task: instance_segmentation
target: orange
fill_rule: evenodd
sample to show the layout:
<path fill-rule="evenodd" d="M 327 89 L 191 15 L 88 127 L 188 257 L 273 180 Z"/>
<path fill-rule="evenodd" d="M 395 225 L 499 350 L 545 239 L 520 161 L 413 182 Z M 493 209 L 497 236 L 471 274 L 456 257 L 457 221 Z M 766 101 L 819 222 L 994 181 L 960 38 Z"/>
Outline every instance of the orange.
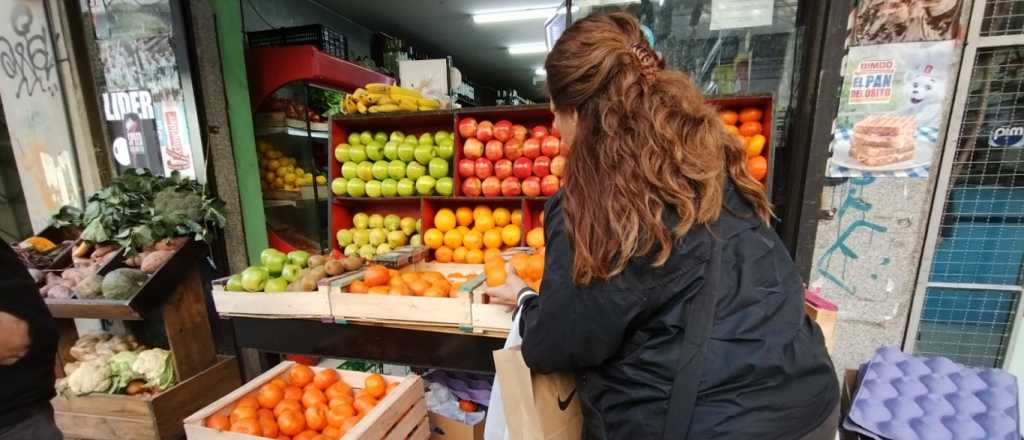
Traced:
<path fill-rule="evenodd" d="M 496 267 L 494 268 L 489 268 L 486 272 L 486 282 L 489 287 L 494 287 L 504 285 L 506 281 L 507 277 L 507 273 L 503 267 Z"/>
<path fill-rule="evenodd" d="M 307 366 L 300 364 L 296 364 L 289 370 L 288 375 L 289 381 L 292 385 L 300 388 L 312 382 L 315 373 Z"/>
<path fill-rule="evenodd" d="M 516 253 L 510 257 L 510 261 L 517 275 L 521 276 L 519 277 L 525 276 L 526 267 L 528 263 L 529 259 L 528 255 L 524 253 Z"/>
<path fill-rule="evenodd" d="M 262 408 L 274 408 L 284 397 L 284 390 L 276 384 L 270 383 L 264 385 L 259 389 L 257 397 L 259 404 Z"/>
<path fill-rule="evenodd" d="M 394 278 L 399 276 L 399 271 L 394 269 L 390 269 L 389 267 L 388 272 L 390 278 Z"/>
<path fill-rule="evenodd" d="M 766 143 L 766 137 L 760 134 L 758 134 L 753 136 L 747 141 L 746 146 L 746 152 L 748 157 L 759 156 L 763 150 Z"/>
<path fill-rule="evenodd" d="M 336 370 L 330 369 L 328 368 L 316 373 L 313 380 L 314 385 L 321 390 L 326 390 L 335 383 L 339 381 L 339 376 Z"/>
<path fill-rule="evenodd" d="M 521 231 L 519 226 L 513 225 L 505 225 L 501 230 L 501 236 L 503 243 L 507 246 L 518 246 L 522 237 Z"/>
<path fill-rule="evenodd" d="M 459 225 L 456 229 L 458 231 L 462 234 L 464 235 L 472 230 L 468 227 Z"/>
<path fill-rule="evenodd" d="M 525 270 L 524 277 L 533 280 L 539 280 L 543 277 L 544 263 L 544 257 L 538 253 L 533 255 L 529 256 Z"/>
<path fill-rule="evenodd" d="M 380 295 L 386 295 L 391 293 L 391 290 L 389 286 L 375 286 L 369 288 L 367 293 L 371 294 Z M 395 293 L 400 293 L 399 291 Z"/>
<path fill-rule="evenodd" d="M 365 270 L 363 278 L 364 283 L 369 287 L 382 286 L 389 284 L 390 275 L 388 269 L 380 265 L 371 265 Z"/>
<path fill-rule="evenodd" d="M 480 264 L 483 262 L 484 258 L 482 251 L 478 249 L 472 249 L 467 252 L 466 257 L 466 263 L 473 264 Z"/>
<path fill-rule="evenodd" d="M 343 381 L 339 380 L 328 387 L 324 392 L 326 397 L 330 400 L 341 399 L 352 396 L 352 392 L 351 388 L 348 384 Z"/>
<path fill-rule="evenodd" d="M 403 280 L 407 285 L 412 283 L 414 281 L 420 280 L 420 274 L 415 272 L 409 272 L 401 274 L 402 281 Z"/>
<path fill-rule="evenodd" d="M 285 380 L 280 377 L 270 380 L 270 384 L 273 384 L 279 386 L 282 390 L 287 388 L 288 386 L 287 382 Z"/>
<path fill-rule="evenodd" d="M 232 426 L 240 420 L 249 419 L 258 419 L 257 408 L 249 406 L 236 406 L 230 413 L 229 420 L 231 422 Z"/>
<path fill-rule="evenodd" d="M 297 435 L 292 438 L 292 440 L 318 440 L 319 435 L 316 431 L 310 430 L 304 430 Z"/>
<path fill-rule="evenodd" d="M 437 229 L 432 228 L 426 231 L 423 236 L 423 243 L 432 249 L 437 249 L 443 245 L 444 239 L 444 233 Z"/>
<path fill-rule="evenodd" d="M 510 224 L 514 224 L 520 226 L 522 226 L 522 211 L 518 209 L 514 210 L 513 209 L 510 220 Z"/>
<path fill-rule="evenodd" d="M 450 288 L 449 291 L 449 297 L 454 298 L 458 297 L 459 293 L 459 291 L 464 283 L 453 283 Z M 389 384 L 389 388 L 391 387 Z M 394 385 L 396 384 L 391 384 Z"/>
<path fill-rule="evenodd" d="M 304 392 L 311 389 L 318 389 L 313 382 L 311 382 L 304 387 L 303 388 L 303 392 Z"/>
<path fill-rule="evenodd" d="M 442 232 L 448 232 L 456 227 L 457 220 L 455 215 L 449 208 L 443 208 L 436 213 L 434 219 L 434 226 Z"/>
<path fill-rule="evenodd" d="M 472 224 L 473 220 L 473 212 L 471 208 L 463 206 L 456 209 L 455 213 L 457 224 L 460 226 L 468 226 Z"/>
<path fill-rule="evenodd" d="M 527 245 L 534 248 L 540 248 L 545 246 L 543 228 L 534 228 L 528 232 L 526 239 Z"/>
<path fill-rule="evenodd" d="M 496 228 L 485 231 L 483 235 L 483 242 L 484 246 L 488 249 L 499 249 L 502 245 L 502 235 L 501 231 Z"/>
<path fill-rule="evenodd" d="M 372 397 L 367 395 L 368 396 L 363 396 L 356 399 L 353 406 L 357 411 L 359 415 L 364 415 L 371 411 L 376 405 L 378 403 L 376 399 Z"/>
<path fill-rule="evenodd" d="M 539 222 L 542 227 L 544 224 L 544 213 L 542 210 L 539 215 Z"/>
<path fill-rule="evenodd" d="M 321 404 L 326 405 L 327 401 L 326 397 L 323 392 L 315 388 L 304 390 L 304 392 L 301 401 L 304 407 L 312 407 Z"/>
<path fill-rule="evenodd" d="M 459 400 L 459 407 L 461 411 L 468 412 L 474 412 L 477 410 L 477 406 L 474 402 L 466 400 Z"/>
<path fill-rule="evenodd" d="M 408 287 L 404 280 L 399 276 L 393 276 L 389 281 L 388 285 L 389 289 L 389 293 L 401 293 L 408 290 Z"/>
<path fill-rule="evenodd" d="M 481 249 L 483 246 L 483 241 L 481 232 L 475 230 L 467 233 L 462 237 L 462 244 L 469 249 Z"/>
<path fill-rule="evenodd" d="M 445 246 L 442 246 L 435 251 L 435 260 L 440 263 L 448 263 L 452 262 L 453 253 L 452 249 Z"/>
<path fill-rule="evenodd" d="M 307 408 L 304 414 L 307 428 L 318 432 L 327 426 L 327 410 L 326 405 L 315 405 Z"/>
<path fill-rule="evenodd" d="M 737 123 L 739 116 L 735 111 L 726 110 L 720 112 L 719 116 L 722 123 L 728 126 L 730 125 L 734 125 Z"/>
<path fill-rule="evenodd" d="M 725 128 L 728 133 L 738 136 L 739 134 L 739 128 L 733 125 L 729 125 L 725 126 Z"/>
<path fill-rule="evenodd" d="M 424 291 L 423 296 L 426 297 L 449 297 L 448 289 L 442 287 L 436 286 L 432 286 Z"/>
<path fill-rule="evenodd" d="M 484 250 L 484 261 L 486 261 L 491 258 L 496 257 L 500 257 L 501 255 L 501 249 L 489 248 Z"/>
<path fill-rule="evenodd" d="M 354 400 L 354 396 L 350 395 L 339 397 L 334 399 L 330 399 L 328 403 L 328 408 L 330 409 L 342 405 L 350 405 Z"/>
<path fill-rule="evenodd" d="M 744 122 L 740 125 L 739 130 L 739 135 L 750 137 L 762 133 L 762 127 L 760 122 L 754 121 L 747 121 L 749 122 Z"/>
<path fill-rule="evenodd" d="M 279 434 L 279 427 L 275 419 L 271 418 L 260 418 L 259 423 L 261 428 L 261 432 L 263 437 L 272 438 L 276 438 Z"/>
<path fill-rule="evenodd" d="M 273 419 L 275 418 L 273 411 L 270 409 L 264 408 L 262 408 L 257 411 L 257 417 L 258 419 L 262 419 L 266 418 Z"/>
<path fill-rule="evenodd" d="M 322 436 L 330 440 L 335 440 L 340 439 L 343 435 L 339 427 L 329 425 L 329 426 L 325 428 L 321 433 Z"/>
<path fill-rule="evenodd" d="M 421 279 L 430 283 L 441 281 L 445 281 L 446 279 L 442 273 L 434 271 L 429 272 L 425 272 L 421 273 Z"/>
<path fill-rule="evenodd" d="M 251 407 L 257 410 L 260 406 L 258 399 L 252 395 L 247 395 L 237 401 L 236 406 L 239 407 Z"/>
<path fill-rule="evenodd" d="M 287 411 L 301 412 L 302 408 L 302 405 L 299 400 L 285 399 L 280 402 L 274 409 L 274 415 L 280 419 L 281 414 Z"/>
<path fill-rule="evenodd" d="M 421 297 L 430 286 L 429 283 L 421 279 L 409 283 L 409 288 L 414 294 Z"/>
<path fill-rule="evenodd" d="M 466 263 L 466 259 L 468 251 L 468 249 L 464 247 L 459 247 L 453 250 L 453 263 Z"/>
<path fill-rule="evenodd" d="M 221 414 L 215 414 L 208 417 L 204 422 L 204 426 L 213 429 L 220 431 L 224 431 L 230 429 L 230 420 L 227 415 Z"/>
<path fill-rule="evenodd" d="M 495 228 L 494 217 L 488 213 L 488 214 L 476 218 L 473 229 L 479 231 L 486 231 Z"/>
<path fill-rule="evenodd" d="M 541 280 L 533 280 L 531 281 L 527 281 L 527 285 L 536 292 L 540 293 L 540 290 Z"/>
<path fill-rule="evenodd" d="M 492 215 L 495 225 L 501 227 L 508 225 L 511 221 L 511 212 L 506 208 L 497 208 L 493 211 Z"/>
<path fill-rule="evenodd" d="M 755 180 L 762 181 L 764 180 L 768 172 L 768 167 L 767 160 L 762 156 L 754 156 L 747 159 L 747 171 Z"/>
<path fill-rule="evenodd" d="M 238 433 L 260 436 L 262 433 L 262 429 L 258 420 L 254 418 L 235 421 L 231 426 L 230 431 Z"/>
<path fill-rule="evenodd" d="M 456 230 L 450 230 L 444 234 L 444 245 L 450 248 L 455 248 L 461 246 L 463 238 L 462 234 Z"/>
<path fill-rule="evenodd" d="M 364 381 L 365 389 L 366 393 L 375 398 L 379 398 L 385 395 L 387 383 L 382 376 L 378 374 L 370 374 Z"/>
<path fill-rule="evenodd" d="M 358 424 L 361 419 L 361 416 L 357 416 L 355 417 L 351 417 L 345 420 L 339 428 L 343 435 L 348 432 Z"/>
<path fill-rule="evenodd" d="M 300 412 L 288 410 L 278 416 L 277 421 L 280 433 L 293 436 L 297 435 L 305 429 L 305 418 Z"/>
<path fill-rule="evenodd" d="M 342 404 L 329 409 L 327 413 L 327 420 L 328 426 L 336 427 L 340 427 L 345 420 L 351 417 L 355 416 L 355 409 L 349 404 Z"/>
<path fill-rule="evenodd" d="M 492 209 L 485 205 L 479 205 L 474 208 L 473 213 L 474 221 L 478 221 L 481 217 L 486 216 L 490 217 L 492 214 Z"/>
<path fill-rule="evenodd" d="M 759 122 L 763 119 L 763 114 L 762 110 L 752 107 L 749 107 L 742 109 L 738 116 L 738 120 L 741 122 L 750 122 L 754 121 Z"/>
<path fill-rule="evenodd" d="M 363 281 L 358 280 L 351 283 L 348 289 L 349 293 L 367 293 L 369 288 Z"/>

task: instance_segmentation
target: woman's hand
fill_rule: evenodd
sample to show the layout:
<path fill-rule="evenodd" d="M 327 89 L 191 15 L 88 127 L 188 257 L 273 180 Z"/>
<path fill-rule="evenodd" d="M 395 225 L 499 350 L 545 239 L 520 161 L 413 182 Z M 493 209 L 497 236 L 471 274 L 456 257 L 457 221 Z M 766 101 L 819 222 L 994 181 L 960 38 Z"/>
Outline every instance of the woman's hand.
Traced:
<path fill-rule="evenodd" d="M 505 284 L 493 287 L 488 287 L 486 292 L 494 302 L 508 304 L 512 305 L 516 304 L 518 294 L 524 288 L 528 287 L 526 283 L 517 275 L 514 268 L 510 263 L 506 263 L 506 271 L 507 275 Z"/>

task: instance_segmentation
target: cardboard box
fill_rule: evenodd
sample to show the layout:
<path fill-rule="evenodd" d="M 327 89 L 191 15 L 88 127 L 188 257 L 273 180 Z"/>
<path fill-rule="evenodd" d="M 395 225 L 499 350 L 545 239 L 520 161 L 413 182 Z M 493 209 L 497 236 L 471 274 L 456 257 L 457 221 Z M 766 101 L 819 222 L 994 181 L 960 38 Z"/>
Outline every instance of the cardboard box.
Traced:
<path fill-rule="evenodd" d="M 431 440 L 483 440 L 485 424 L 483 421 L 475 425 L 469 425 L 457 420 L 449 418 L 433 412 L 428 412 L 428 416 L 431 427 Z"/>

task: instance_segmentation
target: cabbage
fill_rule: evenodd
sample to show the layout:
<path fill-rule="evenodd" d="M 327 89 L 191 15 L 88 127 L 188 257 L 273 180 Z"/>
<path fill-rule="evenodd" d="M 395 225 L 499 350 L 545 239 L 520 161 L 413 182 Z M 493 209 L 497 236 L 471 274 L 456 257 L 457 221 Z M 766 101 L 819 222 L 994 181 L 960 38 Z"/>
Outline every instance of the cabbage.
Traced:
<path fill-rule="evenodd" d="M 123 351 L 113 356 L 108 359 L 108 364 L 111 371 L 111 384 L 110 393 L 122 393 L 130 382 L 143 376 L 135 371 L 132 366 L 138 357 L 137 353 L 129 351 Z"/>
<path fill-rule="evenodd" d="M 137 357 L 132 365 L 132 370 L 147 381 L 147 387 L 162 390 L 167 388 L 174 383 L 175 377 L 173 359 L 170 352 L 166 350 L 158 348 L 154 348 L 137 353 Z"/>

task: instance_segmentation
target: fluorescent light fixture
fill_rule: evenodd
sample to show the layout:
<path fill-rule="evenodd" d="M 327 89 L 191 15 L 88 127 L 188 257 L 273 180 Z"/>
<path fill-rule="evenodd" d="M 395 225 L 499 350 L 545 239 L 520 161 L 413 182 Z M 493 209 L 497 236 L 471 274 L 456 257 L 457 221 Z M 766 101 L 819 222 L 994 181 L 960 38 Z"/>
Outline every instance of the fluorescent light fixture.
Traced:
<path fill-rule="evenodd" d="M 507 48 L 509 55 L 518 55 L 533 54 L 544 53 L 548 51 L 546 42 L 538 42 L 534 43 L 530 43 L 508 46 Z"/>
<path fill-rule="evenodd" d="M 546 69 L 545 71 L 544 67 L 537 67 L 534 72 L 535 75 L 540 76 L 546 76 Z"/>
<path fill-rule="evenodd" d="M 532 8 L 527 8 L 508 10 L 488 11 L 476 13 L 472 15 L 473 22 L 481 24 L 486 23 L 494 23 L 518 21 L 537 19 L 546 19 L 551 17 L 556 11 L 558 7 L 536 7 Z"/>

